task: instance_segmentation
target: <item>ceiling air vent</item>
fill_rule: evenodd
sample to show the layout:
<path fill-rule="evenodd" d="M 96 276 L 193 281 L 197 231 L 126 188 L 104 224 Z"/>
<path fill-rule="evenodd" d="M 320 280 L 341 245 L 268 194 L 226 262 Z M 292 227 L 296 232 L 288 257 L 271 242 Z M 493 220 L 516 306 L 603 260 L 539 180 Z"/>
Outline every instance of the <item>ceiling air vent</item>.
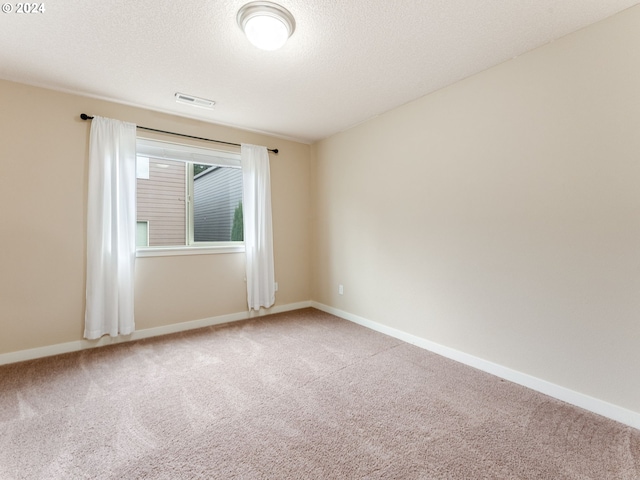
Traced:
<path fill-rule="evenodd" d="M 181 93 L 175 93 L 176 102 L 199 107 L 212 109 L 216 103 L 214 101 L 196 97 L 189 95 Z"/>

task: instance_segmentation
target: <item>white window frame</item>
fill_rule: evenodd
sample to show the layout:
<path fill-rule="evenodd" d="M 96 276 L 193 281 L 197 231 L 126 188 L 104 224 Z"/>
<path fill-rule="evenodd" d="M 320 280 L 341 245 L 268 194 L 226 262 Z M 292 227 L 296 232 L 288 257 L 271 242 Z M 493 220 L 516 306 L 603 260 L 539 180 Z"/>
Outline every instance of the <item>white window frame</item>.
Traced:
<path fill-rule="evenodd" d="M 187 168 L 187 179 L 186 224 L 186 238 L 187 245 L 181 246 L 158 246 L 136 247 L 136 257 L 144 257 L 233 253 L 245 253 L 245 246 L 243 241 L 215 242 L 194 242 L 194 228 L 192 199 L 193 191 L 193 163 L 214 165 L 226 167 L 241 168 L 239 153 L 156 140 L 148 138 L 137 137 L 137 156 L 171 160 L 184 161 Z"/>

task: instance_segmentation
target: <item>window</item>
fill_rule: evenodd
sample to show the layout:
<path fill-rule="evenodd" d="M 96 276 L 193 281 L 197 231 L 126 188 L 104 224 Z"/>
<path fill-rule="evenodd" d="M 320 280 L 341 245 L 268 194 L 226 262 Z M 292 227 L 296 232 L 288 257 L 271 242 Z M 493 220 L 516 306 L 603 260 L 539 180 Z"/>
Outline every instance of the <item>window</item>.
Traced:
<path fill-rule="evenodd" d="M 137 208 L 138 256 L 163 255 L 244 251 L 242 207 L 242 174 L 239 154 L 146 139 L 137 139 Z"/>

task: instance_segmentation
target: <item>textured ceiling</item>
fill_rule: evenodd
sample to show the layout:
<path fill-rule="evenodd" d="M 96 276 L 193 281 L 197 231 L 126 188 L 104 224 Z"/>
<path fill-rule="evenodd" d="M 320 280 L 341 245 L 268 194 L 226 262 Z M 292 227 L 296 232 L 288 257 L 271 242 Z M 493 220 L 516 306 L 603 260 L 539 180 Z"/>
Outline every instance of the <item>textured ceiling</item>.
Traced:
<path fill-rule="evenodd" d="M 226 124 L 308 142 L 315 141 L 521 54 L 634 5 L 640 0 L 364 0 L 282 0 L 278 2 L 293 13 L 298 27 L 283 49 L 275 52 L 264 52 L 250 45 L 236 24 L 236 12 L 247 0 L 100 0 L 45 0 L 45 12 L 36 14 L 0 13 L 0 78 L 103 98 L 216 123 Z M 211 111 L 175 103 L 175 91 L 215 100 L 217 105 Z"/>

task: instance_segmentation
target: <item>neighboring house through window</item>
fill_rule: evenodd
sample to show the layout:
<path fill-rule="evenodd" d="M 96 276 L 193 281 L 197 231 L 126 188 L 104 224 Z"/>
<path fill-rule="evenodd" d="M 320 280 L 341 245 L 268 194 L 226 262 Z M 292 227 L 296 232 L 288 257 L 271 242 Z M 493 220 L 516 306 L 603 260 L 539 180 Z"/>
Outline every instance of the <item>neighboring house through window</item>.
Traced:
<path fill-rule="evenodd" d="M 242 209 L 242 174 L 239 154 L 146 139 L 137 139 L 137 246 L 148 254 L 161 250 L 169 252 L 192 249 L 197 250 L 203 247 L 227 247 L 226 251 L 242 251 L 243 246 Z"/>

